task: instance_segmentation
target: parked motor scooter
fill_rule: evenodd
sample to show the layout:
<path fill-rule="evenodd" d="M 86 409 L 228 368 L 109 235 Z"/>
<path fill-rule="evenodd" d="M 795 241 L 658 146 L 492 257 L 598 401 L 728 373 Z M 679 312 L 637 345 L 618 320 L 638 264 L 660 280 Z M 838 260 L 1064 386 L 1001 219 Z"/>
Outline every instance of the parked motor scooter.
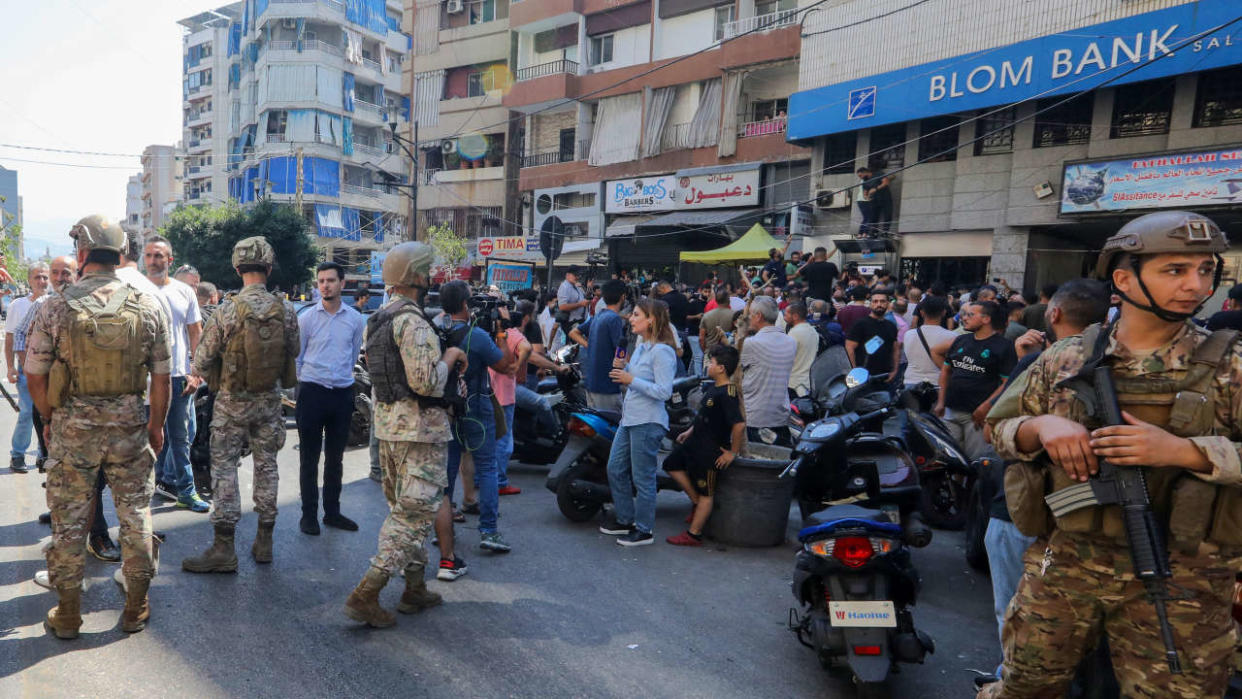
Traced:
<path fill-rule="evenodd" d="M 549 427 L 542 425 L 534 413 L 520 408 L 515 409 L 514 422 L 514 449 L 512 458 L 527 464 L 538 465 L 553 464 L 559 459 L 570 439 L 571 435 L 567 428 L 572 413 L 586 409 L 585 398 L 581 374 L 575 362 L 577 345 L 560 349 L 557 356 L 558 362 L 569 366 L 569 370 L 552 377 L 543 378 L 536 391 L 552 403 L 552 409 L 557 419 L 557 426 L 554 432 Z"/>

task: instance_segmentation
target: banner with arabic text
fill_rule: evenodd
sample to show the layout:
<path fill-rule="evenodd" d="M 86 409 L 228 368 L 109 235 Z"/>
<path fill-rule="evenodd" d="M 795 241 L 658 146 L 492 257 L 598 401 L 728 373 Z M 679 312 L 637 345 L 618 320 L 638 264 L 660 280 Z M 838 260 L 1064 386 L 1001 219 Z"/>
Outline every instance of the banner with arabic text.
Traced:
<path fill-rule="evenodd" d="M 757 206 L 759 202 L 760 185 L 760 169 L 742 171 L 684 176 L 667 175 L 605 182 L 605 213 L 631 213 L 649 211 L 689 210 Z"/>
<path fill-rule="evenodd" d="M 1113 160 L 1084 161 L 1065 164 L 1060 211 L 1063 215 L 1145 209 L 1217 206 L 1240 203 L 1242 196 L 1242 147 L 1220 150 L 1186 151 Z"/>

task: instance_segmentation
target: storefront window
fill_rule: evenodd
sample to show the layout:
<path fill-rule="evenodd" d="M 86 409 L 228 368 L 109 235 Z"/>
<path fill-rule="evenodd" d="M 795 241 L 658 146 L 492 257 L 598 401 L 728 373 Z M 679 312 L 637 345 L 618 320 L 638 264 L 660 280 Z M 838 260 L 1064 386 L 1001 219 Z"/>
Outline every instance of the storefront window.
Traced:
<path fill-rule="evenodd" d="M 1168 134 L 1170 126 L 1170 119 L 1175 90 L 1175 79 L 1166 79 L 1149 81 L 1120 87 L 1115 90 L 1111 134 L 1110 138 L 1121 138 L 1137 136 Z"/>
<path fill-rule="evenodd" d="M 870 151 L 867 160 L 873 169 L 878 168 L 885 170 L 903 167 L 905 162 L 906 125 L 903 123 L 874 128 L 871 132 Z"/>
<path fill-rule="evenodd" d="M 1015 111 L 1013 107 L 999 110 L 989 110 L 976 121 L 976 140 L 974 144 L 974 152 L 976 156 L 1012 153 L 1014 144 L 1014 129 Z"/>
<path fill-rule="evenodd" d="M 943 162 L 957 160 L 958 131 L 959 119 L 954 116 L 923 119 L 920 125 L 920 133 L 918 157 L 921 162 Z"/>
<path fill-rule="evenodd" d="M 1092 124 L 1094 93 L 1082 93 L 1066 102 L 1064 97 L 1050 98 L 1037 102 L 1037 115 L 1035 121 L 1033 147 L 1038 148 L 1069 145 L 1085 144 L 1090 141 Z"/>
<path fill-rule="evenodd" d="M 1242 123 L 1242 67 L 1235 66 L 1222 69 L 1199 73 L 1193 127 L 1208 127 L 1230 125 Z"/>
<path fill-rule="evenodd" d="M 857 137 L 855 132 L 829 135 L 824 140 L 823 174 L 849 174 L 853 172 L 857 150 Z"/>

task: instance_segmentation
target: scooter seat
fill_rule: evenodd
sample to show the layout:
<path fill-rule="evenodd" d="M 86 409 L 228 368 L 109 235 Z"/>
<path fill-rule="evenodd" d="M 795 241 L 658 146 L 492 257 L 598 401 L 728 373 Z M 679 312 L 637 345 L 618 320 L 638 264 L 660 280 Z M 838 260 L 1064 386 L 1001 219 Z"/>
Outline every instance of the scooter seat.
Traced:
<path fill-rule="evenodd" d="M 691 390 L 700 384 L 701 380 L 698 376 L 685 376 L 674 381 L 673 386 L 673 393 L 679 393 L 685 390 Z"/>
<path fill-rule="evenodd" d="M 806 526 L 798 532 L 799 541 L 804 542 L 830 534 L 840 527 L 863 528 L 893 535 L 900 534 L 902 530 L 901 525 L 890 522 L 887 516 L 879 510 L 849 504 L 836 506 L 810 515 L 805 521 Z"/>
<path fill-rule="evenodd" d="M 557 379 L 553 377 L 547 377 L 539 381 L 536 392 L 539 394 L 546 394 L 558 389 L 559 385 Z"/>
<path fill-rule="evenodd" d="M 835 505 L 824 510 L 811 514 L 806 521 L 808 525 L 822 524 L 843 519 L 856 519 L 887 522 L 888 518 L 884 513 L 877 509 L 868 508 L 853 504 Z"/>
<path fill-rule="evenodd" d="M 595 410 L 594 413 L 611 423 L 615 424 L 619 424 L 622 416 L 620 412 L 608 410 Z"/>

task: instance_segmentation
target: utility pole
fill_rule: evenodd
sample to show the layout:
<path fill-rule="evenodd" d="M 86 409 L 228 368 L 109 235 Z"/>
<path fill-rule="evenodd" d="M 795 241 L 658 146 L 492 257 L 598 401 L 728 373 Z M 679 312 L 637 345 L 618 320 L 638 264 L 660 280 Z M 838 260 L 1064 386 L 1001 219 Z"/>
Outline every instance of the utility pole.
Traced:
<path fill-rule="evenodd" d="M 412 172 L 412 181 L 413 185 L 412 192 L 413 218 L 412 225 L 411 240 L 418 240 L 418 196 L 420 183 L 419 179 L 419 153 L 418 149 L 419 139 L 419 122 L 415 119 L 412 126 L 413 133 Z"/>
<path fill-rule="evenodd" d="M 299 215 L 304 215 L 303 208 L 303 191 L 304 187 L 303 168 L 303 147 L 298 147 L 296 153 L 296 177 L 295 204 Z"/>

